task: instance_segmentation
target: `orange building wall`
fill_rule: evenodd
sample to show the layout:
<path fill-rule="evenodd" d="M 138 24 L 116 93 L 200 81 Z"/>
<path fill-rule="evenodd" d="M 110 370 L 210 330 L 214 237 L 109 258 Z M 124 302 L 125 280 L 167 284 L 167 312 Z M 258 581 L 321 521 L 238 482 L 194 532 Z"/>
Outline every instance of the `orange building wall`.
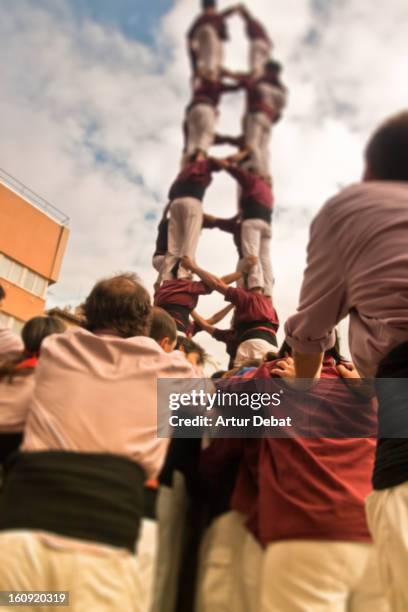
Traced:
<path fill-rule="evenodd" d="M 0 251 L 15 260 L 46 278 L 51 282 L 55 282 L 58 278 L 69 233 L 68 229 L 60 225 L 45 214 L 27 202 L 5 186 L 0 183 Z"/>
<path fill-rule="evenodd" d="M 6 297 L 1 307 L 1 311 L 22 321 L 26 321 L 35 316 L 44 314 L 45 301 L 38 297 L 13 284 L 7 280 L 1 279 L 1 283 L 6 292 Z"/>

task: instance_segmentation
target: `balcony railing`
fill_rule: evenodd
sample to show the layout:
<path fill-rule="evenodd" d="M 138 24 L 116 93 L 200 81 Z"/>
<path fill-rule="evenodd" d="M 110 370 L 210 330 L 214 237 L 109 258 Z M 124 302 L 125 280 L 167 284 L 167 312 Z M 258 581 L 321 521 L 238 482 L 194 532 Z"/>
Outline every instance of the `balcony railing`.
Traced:
<path fill-rule="evenodd" d="M 69 217 L 63 213 L 50 203 L 23 184 L 5 171 L 0 168 L 0 181 L 13 190 L 18 194 L 35 206 L 44 212 L 49 216 L 62 225 L 67 226 L 69 223 Z"/>

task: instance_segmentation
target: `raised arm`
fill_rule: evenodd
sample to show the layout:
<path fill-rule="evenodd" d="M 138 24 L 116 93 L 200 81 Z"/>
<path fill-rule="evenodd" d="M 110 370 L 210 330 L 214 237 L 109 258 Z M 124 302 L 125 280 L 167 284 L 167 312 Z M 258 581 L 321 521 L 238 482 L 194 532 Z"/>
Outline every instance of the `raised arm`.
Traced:
<path fill-rule="evenodd" d="M 207 320 L 208 324 L 213 326 L 218 324 L 221 321 L 233 310 L 234 306 L 233 304 L 230 304 L 215 314 Z"/>
<path fill-rule="evenodd" d="M 202 317 L 195 311 L 194 310 L 191 314 L 191 315 L 195 323 L 204 331 L 205 331 L 211 335 L 213 335 L 215 329 L 214 325 L 210 324 L 207 320 Z"/>
<path fill-rule="evenodd" d="M 210 288 L 224 295 L 227 293 L 229 285 L 239 280 L 257 263 L 258 259 L 255 257 L 248 257 L 242 267 L 242 271 L 237 272 L 224 276 L 220 278 L 201 268 L 189 257 L 185 256 L 181 258 L 181 265 L 186 269 L 190 270 L 195 274 L 200 277 L 203 282 Z"/>

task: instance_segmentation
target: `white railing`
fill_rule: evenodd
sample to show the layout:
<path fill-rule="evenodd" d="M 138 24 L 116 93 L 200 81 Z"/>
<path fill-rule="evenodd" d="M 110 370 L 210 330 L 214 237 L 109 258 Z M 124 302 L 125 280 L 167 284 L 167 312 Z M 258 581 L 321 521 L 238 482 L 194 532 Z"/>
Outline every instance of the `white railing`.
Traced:
<path fill-rule="evenodd" d="M 0 168 L 0 181 L 11 188 L 18 194 L 43 211 L 59 223 L 65 226 L 69 224 L 69 217 L 63 213 L 50 203 L 23 184 L 5 171 Z"/>

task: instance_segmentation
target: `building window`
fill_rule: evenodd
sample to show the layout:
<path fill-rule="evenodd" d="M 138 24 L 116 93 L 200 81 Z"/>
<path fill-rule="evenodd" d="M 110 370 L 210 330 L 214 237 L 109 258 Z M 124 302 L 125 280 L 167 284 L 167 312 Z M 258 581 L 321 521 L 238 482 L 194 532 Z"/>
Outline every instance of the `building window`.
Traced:
<path fill-rule="evenodd" d="M 10 315 L 4 313 L 0 313 L 0 327 L 6 328 L 10 329 L 19 335 L 24 325 L 24 321 L 22 321 Z"/>
<path fill-rule="evenodd" d="M 33 271 L 25 267 L 0 252 L 0 277 L 1 277 L 37 296 L 43 298 L 49 284 L 45 278 Z"/>

